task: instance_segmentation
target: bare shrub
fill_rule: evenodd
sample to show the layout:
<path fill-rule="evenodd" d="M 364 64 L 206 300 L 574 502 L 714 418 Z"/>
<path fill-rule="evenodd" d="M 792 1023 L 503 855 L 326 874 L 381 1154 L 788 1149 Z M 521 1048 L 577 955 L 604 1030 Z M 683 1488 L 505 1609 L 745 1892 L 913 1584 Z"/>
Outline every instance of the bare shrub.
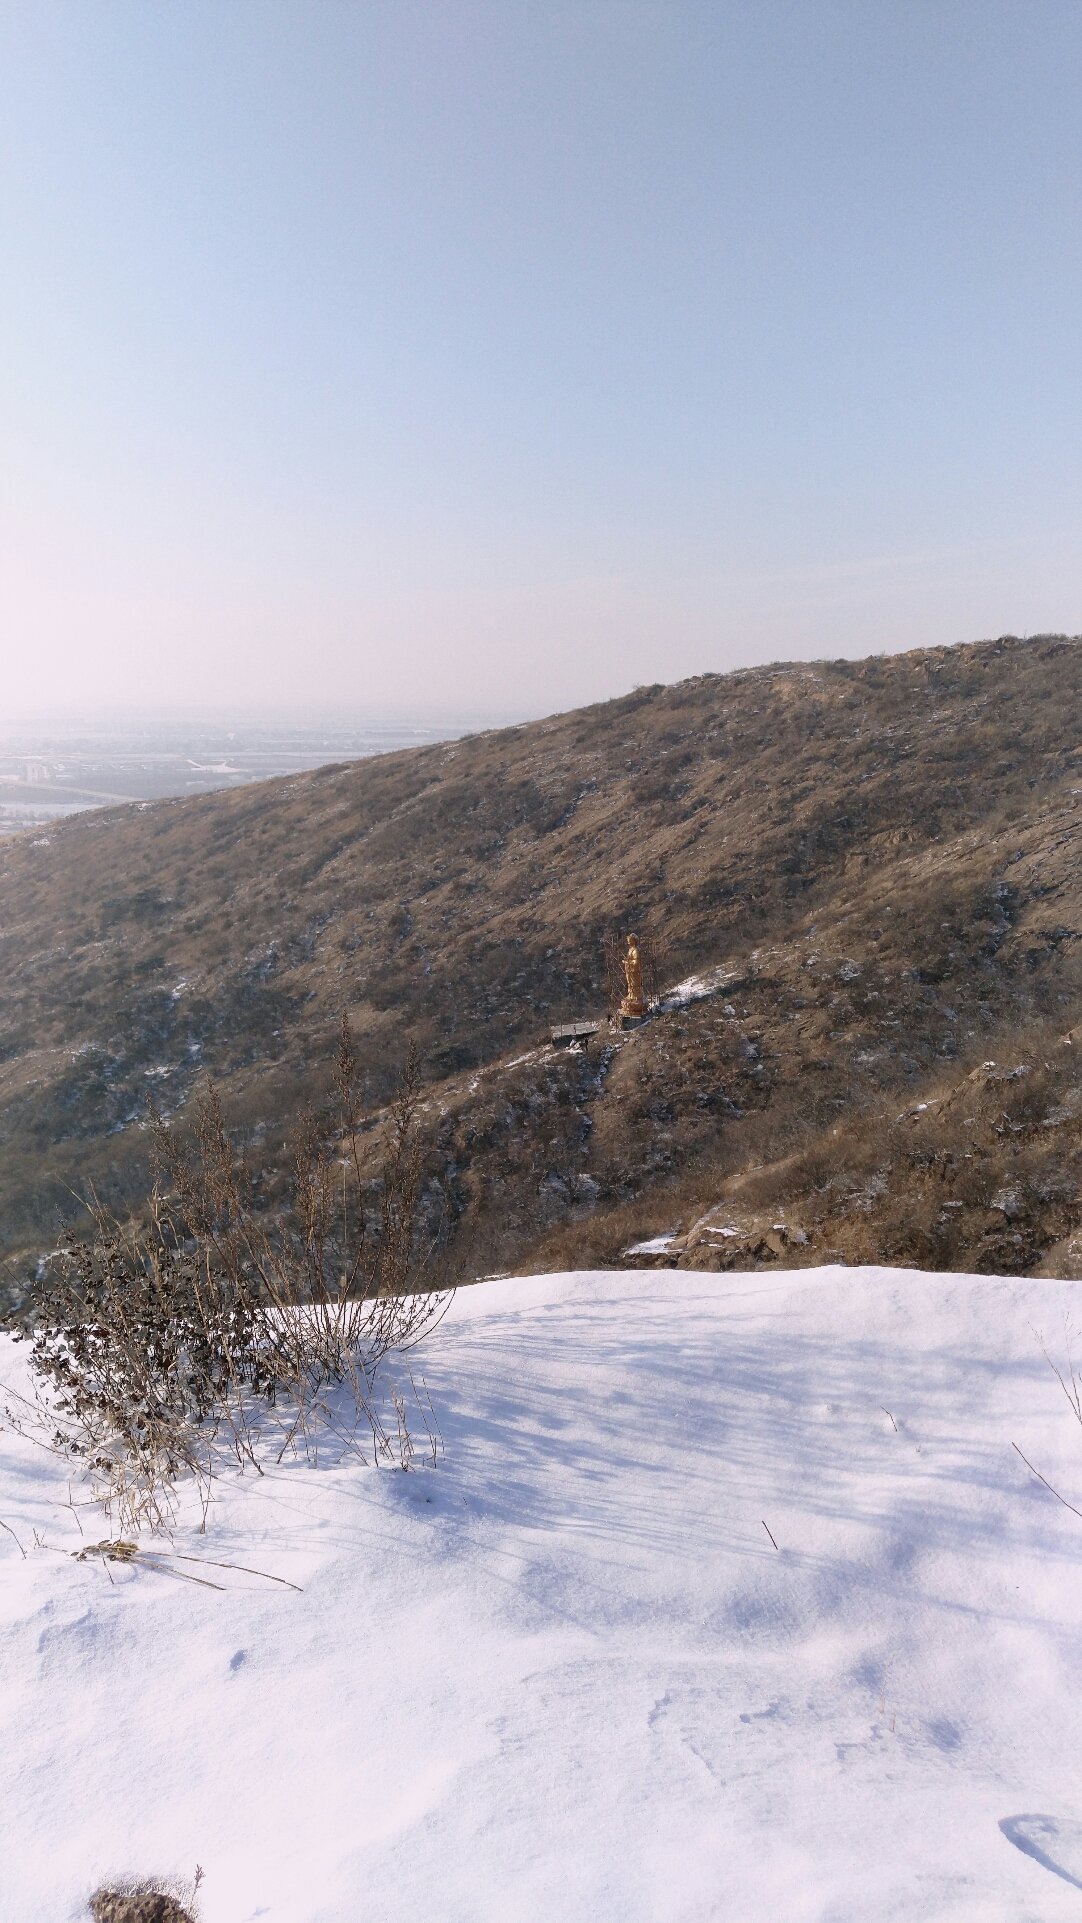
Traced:
<path fill-rule="evenodd" d="M 36 1414 L 47 1422 L 53 1445 L 81 1460 L 124 1525 L 167 1521 L 178 1476 L 193 1475 L 207 1500 L 213 1475 L 226 1455 L 259 1468 L 256 1446 L 274 1409 L 280 1448 L 308 1447 L 319 1431 L 337 1425 L 329 1390 L 345 1384 L 355 1412 L 350 1440 L 360 1426 L 372 1439 L 375 1457 L 408 1467 L 413 1455 L 404 1399 L 396 1387 L 391 1429 L 381 1419 L 375 1379 L 388 1356 L 407 1353 L 443 1313 L 451 1294 L 432 1285 L 420 1236 L 419 1073 L 413 1050 L 375 1162 L 363 1154 L 355 1050 L 349 1023 L 343 1019 L 334 1075 L 339 1115 L 330 1131 L 307 1111 L 293 1132 L 283 1204 L 267 1207 L 258 1182 L 233 1150 L 213 1084 L 198 1099 L 190 1135 L 152 1116 L 158 1180 L 143 1222 L 122 1222 L 92 1196 L 90 1235 L 65 1238 L 33 1291 L 26 1335 L 39 1392 Z"/>

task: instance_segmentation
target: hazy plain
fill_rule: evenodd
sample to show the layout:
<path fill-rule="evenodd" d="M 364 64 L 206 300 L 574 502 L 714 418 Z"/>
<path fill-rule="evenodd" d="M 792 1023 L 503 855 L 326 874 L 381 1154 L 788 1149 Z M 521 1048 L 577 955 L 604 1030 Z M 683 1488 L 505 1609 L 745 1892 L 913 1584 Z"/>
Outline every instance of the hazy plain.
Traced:
<path fill-rule="evenodd" d="M 257 780 L 462 736 L 493 724 L 493 717 L 300 719 L 215 716 L 170 718 L 107 715 L 90 721 L 57 716 L 0 725 L 0 835 L 40 826 L 85 809 L 241 786 Z"/>

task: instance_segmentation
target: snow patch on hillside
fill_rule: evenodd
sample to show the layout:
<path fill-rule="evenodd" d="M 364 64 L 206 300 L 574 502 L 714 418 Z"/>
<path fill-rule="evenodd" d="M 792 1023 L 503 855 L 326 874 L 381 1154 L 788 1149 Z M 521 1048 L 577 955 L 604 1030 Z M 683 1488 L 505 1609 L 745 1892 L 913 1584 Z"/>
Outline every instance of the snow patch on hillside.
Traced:
<path fill-rule="evenodd" d="M 703 974 L 689 977 L 669 988 L 661 997 L 658 1003 L 658 1012 L 673 1012 L 716 994 L 736 980 L 739 972 L 728 963 Z"/>

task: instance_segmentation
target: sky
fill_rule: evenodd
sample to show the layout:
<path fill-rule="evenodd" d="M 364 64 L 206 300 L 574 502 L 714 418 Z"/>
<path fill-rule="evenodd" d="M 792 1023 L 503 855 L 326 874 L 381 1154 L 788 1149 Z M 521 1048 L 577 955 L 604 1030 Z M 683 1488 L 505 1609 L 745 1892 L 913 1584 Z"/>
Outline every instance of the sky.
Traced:
<path fill-rule="evenodd" d="M 261 707 L 291 712 L 537 714 L 683 676 L 768 660 L 863 654 L 1002 634 L 1082 630 L 1082 7 L 1070 0 L 439 0 L 0 0 L 0 698 L 5 716 L 45 709 Z"/>

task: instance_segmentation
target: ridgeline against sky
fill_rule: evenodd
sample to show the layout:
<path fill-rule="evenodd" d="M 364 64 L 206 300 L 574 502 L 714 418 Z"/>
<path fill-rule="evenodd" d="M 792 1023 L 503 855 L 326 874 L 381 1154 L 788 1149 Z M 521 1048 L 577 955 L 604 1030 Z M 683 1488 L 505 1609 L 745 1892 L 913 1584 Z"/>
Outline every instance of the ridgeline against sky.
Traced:
<path fill-rule="evenodd" d="M 1082 293 L 1082 14 L 1073 0 L 912 0 L 907 5 L 689 3 L 505 5 L 502 0 L 331 7 L 272 0 L 188 0 L 183 8 L 18 1 L 0 8 L 0 240 L 7 452 L 1 601 L 6 709 L 240 702 L 539 713 L 651 682 L 768 658 L 835 655 L 1082 625 L 1082 431 L 1077 352 Z"/>

